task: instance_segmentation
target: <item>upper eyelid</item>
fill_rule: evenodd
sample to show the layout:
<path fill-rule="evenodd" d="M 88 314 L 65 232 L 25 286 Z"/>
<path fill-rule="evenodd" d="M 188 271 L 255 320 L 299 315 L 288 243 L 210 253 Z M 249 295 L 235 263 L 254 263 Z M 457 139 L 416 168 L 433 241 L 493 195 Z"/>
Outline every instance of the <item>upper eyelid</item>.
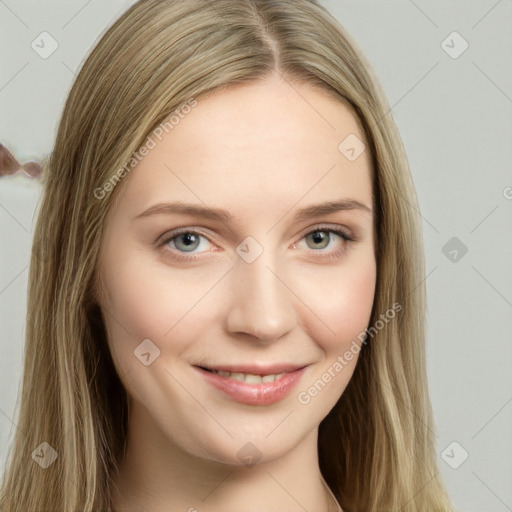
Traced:
<path fill-rule="evenodd" d="M 204 229 L 202 228 L 198 228 L 193 226 L 191 227 L 175 228 L 175 229 L 168 231 L 159 237 L 156 242 L 158 244 L 163 244 L 182 234 L 187 233 L 194 233 L 202 236 L 208 239 L 210 236 L 215 239 L 216 237 Z"/>

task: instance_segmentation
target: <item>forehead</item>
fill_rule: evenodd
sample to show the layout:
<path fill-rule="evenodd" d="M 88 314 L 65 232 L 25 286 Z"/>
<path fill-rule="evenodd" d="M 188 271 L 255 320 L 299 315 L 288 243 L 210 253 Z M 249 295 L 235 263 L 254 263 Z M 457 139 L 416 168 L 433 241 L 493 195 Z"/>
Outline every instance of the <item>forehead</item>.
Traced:
<path fill-rule="evenodd" d="M 354 160 L 347 158 L 345 140 L 360 144 L 359 151 L 366 143 L 359 121 L 345 103 L 308 84 L 290 84 L 278 78 L 236 86 L 200 100 L 168 133 L 164 132 L 160 140 L 154 138 L 156 145 L 129 174 L 122 200 L 138 211 L 152 203 L 176 199 L 237 208 L 287 207 L 304 197 L 305 202 L 349 196 L 371 204 L 371 175 L 369 151 L 365 150 Z"/>

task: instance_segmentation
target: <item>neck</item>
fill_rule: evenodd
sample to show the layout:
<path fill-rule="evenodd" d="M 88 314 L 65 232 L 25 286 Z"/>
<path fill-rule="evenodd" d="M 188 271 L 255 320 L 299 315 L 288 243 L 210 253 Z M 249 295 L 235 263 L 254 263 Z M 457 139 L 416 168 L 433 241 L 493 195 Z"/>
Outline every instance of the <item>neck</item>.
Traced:
<path fill-rule="evenodd" d="M 115 512 L 136 512 L 147 510 L 154 512 L 166 512 L 173 510 L 188 512 L 218 512 L 253 511 L 280 512 L 284 510 L 314 510 L 320 512 L 336 512 L 338 508 L 323 481 L 318 462 L 317 445 L 318 430 L 314 430 L 289 452 L 273 460 L 251 466 L 224 464 L 207 456 L 201 457 L 187 453 L 174 444 L 147 416 L 139 415 L 136 420 L 131 417 L 126 454 L 120 464 L 118 473 L 114 479 L 113 498 Z"/>

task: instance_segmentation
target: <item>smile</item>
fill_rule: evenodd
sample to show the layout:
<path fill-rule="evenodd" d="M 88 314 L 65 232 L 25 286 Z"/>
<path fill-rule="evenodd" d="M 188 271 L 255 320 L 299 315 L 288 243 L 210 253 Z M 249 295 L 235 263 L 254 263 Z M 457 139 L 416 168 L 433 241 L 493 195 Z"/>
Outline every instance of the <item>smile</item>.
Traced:
<path fill-rule="evenodd" d="M 234 372 L 230 372 L 222 370 L 211 370 L 211 372 L 227 378 L 234 379 L 241 382 L 245 382 L 251 384 L 258 384 L 272 382 L 277 381 L 287 373 L 272 374 L 266 375 L 258 375 L 247 373 Z"/>
<path fill-rule="evenodd" d="M 203 367 L 195 366 L 195 368 L 209 385 L 222 393 L 222 395 L 242 404 L 263 406 L 273 404 L 285 399 L 297 384 L 305 371 L 306 367 L 304 367 L 285 372 L 262 374 L 235 372 L 224 370 L 207 369 Z"/>

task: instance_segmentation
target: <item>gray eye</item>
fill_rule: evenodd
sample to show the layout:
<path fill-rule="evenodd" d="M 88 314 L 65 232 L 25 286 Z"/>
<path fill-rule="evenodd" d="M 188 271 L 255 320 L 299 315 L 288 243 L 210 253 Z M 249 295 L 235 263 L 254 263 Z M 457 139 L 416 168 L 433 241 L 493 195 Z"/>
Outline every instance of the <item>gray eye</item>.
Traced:
<path fill-rule="evenodd" d="M 305 237 L 309 248 L 314 249 L 322 249 L 327 247 L 330 240 L 330 233 L 327 231 L 323 231 L 319 230 L 313 232 L 309 234 Z M 313 244 L 322 244 L 320 245 L 310 245 L 308 242 L 308 238 L 313 241 Z"/>
<path fill-rule="evenodd" d="M 194 250 L 199 246 L 200 240 L 200 236 L 193 233 L 183 233 L 173 238 L 174 245 L 177 249 L 182 250 L 186 252 L 190 252 Z"/>

